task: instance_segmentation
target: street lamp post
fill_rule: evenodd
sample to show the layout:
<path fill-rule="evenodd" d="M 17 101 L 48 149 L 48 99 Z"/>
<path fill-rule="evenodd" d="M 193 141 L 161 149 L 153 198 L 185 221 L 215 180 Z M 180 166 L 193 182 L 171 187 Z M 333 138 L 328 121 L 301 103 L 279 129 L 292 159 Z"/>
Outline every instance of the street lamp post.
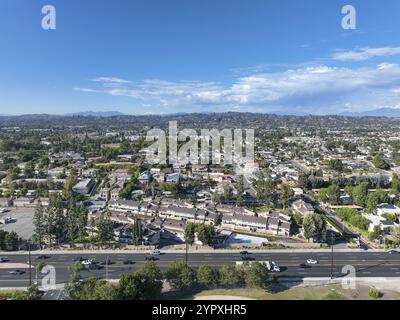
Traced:
<path fill-rule="evenodd" d="M 186 266 L 188 263 L 188 244 L 186 240 L 185 251 L 185 256 Z"/>
<path fill-rule="evenodd" d="M 334 239 L 334 235 L 332 232 L 331 237 L 331 263 L 330 278 L 333 279 L 333 251 Z"/>
<path fill-rule="evenodd" d="M 29 286 L 32 286 L 32 270 L 30 269 L 32 269 L 31 252 L 31 244 L 29 240 L 28 242 L 29 258 Z"/>

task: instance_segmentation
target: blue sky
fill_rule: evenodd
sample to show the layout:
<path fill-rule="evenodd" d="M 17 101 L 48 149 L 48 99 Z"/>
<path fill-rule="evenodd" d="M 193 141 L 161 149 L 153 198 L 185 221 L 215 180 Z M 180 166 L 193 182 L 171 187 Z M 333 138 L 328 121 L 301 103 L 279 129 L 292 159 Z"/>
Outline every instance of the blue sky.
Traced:
<path fill-rule="evenodd" d="M 116 110 L 130 114 L 189 112 L 236 111 L 329 114 L 347 111 L 361 111 L 385 107 L 400 108 L 400 42 L 398 34 L 400 29 L 400 2 L 396 0 L 375 1 L 371 0 L 305 0 L 301 1 L 293 0 L 112 0 L 0 0 L 0 114 L 48 113 L 57 114 L 92 110 L 97 111 Z M 45 31 L 41 28 L 41 7 L 47 4 L 55 5 L 57 12 L 57 30 Z M 357 11 L 357 30 L 344 30 L 341 26 L 341 7 L 346 4 L 353 4 Z"/>

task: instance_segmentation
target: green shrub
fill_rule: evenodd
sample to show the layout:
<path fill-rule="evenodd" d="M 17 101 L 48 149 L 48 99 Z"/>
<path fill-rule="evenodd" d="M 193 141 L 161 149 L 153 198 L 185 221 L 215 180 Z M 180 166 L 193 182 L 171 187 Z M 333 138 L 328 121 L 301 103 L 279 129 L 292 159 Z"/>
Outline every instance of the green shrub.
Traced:
<path fill-rule="evenodd" d="M 382 296 L 381 292 L 377 291 L 379 290 L 374 289 L 370 289 L 369 292 L 369 296 L 375 299 L 377 299 L 381 297 Z"/>

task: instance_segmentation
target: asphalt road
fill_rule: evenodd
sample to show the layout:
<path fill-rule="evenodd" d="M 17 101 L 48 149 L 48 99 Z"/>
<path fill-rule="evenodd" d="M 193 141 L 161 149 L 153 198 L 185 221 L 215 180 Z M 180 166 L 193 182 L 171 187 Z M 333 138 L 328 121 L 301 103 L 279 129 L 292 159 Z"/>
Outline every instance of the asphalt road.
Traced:
<path fill-rule="evenodd" d="M 331 252 L 317 252 L 313 253 L 295 252 L 267 252 L 255 252 L 250 255 L 257 261 L 275 261 L 281 268 L 281 272 L 275 274 L 279 277 L 298 278 L 329 277 L 331 269 Z M 347 265 L 355 266 L 357 277 L 400 277 L 400 254 L 390 254 L 383 252 L 367 252 L 340 252 L 334 253 L 333 272 L 334 277 L 343 276 L 342 268 Z M 85 258 L 92 258 L 99 262 L 105 261 L 108 255 L 112 263 L 107 267 L 97 270 L 86 270 L 81 272 L 81 276 L 85 278 L 94 276 L 99 278 L 118 279 L 121 274 L 128 274 L 140 268 L 145 262 L 146 253 L 118 253 L 109 254 L 81 254 Z M 0 264 L 0 287 L 6 288 L 17 287 L 25 287 L 29 285 L 29 268 L 27 255 L 2 255 L 10 260 L 6 263 Z M 195 268 L 203 264 L 218 267 L 227 264 L 234 264 L 242 259 L 240 253 L 229 253 L 218 252 L 214 253 L 189 253 L 188 258 L 189 265 Z M 38 260 L 36 255 L 32 255 L 32 264 L 36 265 L 42 261 L 55 267 L 57 285 L 68 281 L 70 275 L 69 266 L 73 263 L 73 259 L 79 254 L 52 254 L 47 260 Z M 185 261 L 185 253 L 165 253 L 157 257 L 156 263 L 160 266 L 161 270 L 165 271 L 168 265 L 173 261 Z M 307 268 L 300 268 L 299 264 L 304 263 L 311 258 L 320 262 Z M 26 272 L 21 275 L 14 275 L 8 273 L 15 268 Z M 131 265 L 126 265 L 122 262 L 128 259 L 135 263 Z M 35 280 L 36 271 L 32 268 L 32 279 Z M 14 263 L 19 266 L 13 268 Z"/>

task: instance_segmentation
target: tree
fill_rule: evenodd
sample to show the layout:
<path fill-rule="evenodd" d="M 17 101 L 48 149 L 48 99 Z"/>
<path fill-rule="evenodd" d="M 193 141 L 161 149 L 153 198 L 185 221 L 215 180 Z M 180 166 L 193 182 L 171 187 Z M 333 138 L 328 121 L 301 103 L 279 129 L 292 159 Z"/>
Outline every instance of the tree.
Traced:
<path fill-rule="evenodd" d="M 380 239 L 383 235 L 383 231 L 381 230 L 380 226 L 376 226 L 378 225 L 374 226 L 374 227 L 373 231 L 369 233 L 369 239 L 372 240 Z"/>
<path fill-rule="evenodd" d="M 379 153 L 375 155 L 372 161 L 375 167 L 379 169 L 386 170 L 390 170 L 390 166 L 384 159 L 382 154 Z"/>
<path fill-rule="evenodd" d="M 185 240 L 188 245 L 193 245 L 195 240 L 195 237 L 196 227 L 195 223 L 190 222 L 190 223 L 187 224 L 185 228 L 184 235 Z"/>
<path fill-rule="evenodd" d="M 293 197 L 294 193 L 292 189 L 288 185 L 284 184 L 283 183 L 281 190 L 281 194 L 280 196 L 281 202 L 283 209 L 287 209 L 286 208 L 288 205 L 291 198 Z"/>
<path fill-rule="evenodd" d="M 118 299 L 123 300 L 140 300 L 144 299 L 144 286 L 145 286 L 144 282 L 145 280 L 142 274 L 138 272 L 135 272 L 129 275 L 121 275 L 119 281 L 117 292 Z"/>
<path fill-rule="evenodd" d="M 393 174 L 392 180 L 391 183 L 391 193 L 394 194 L 398 194 L 400 191 L 400 180 L 397 174 Z"/>
<path fill-rule="evenodd" d="M 326 227 L 325 219 L 324 221 L 319 214 L 315 213 L 314 214 L 306 215 L 303 220 L 303 224 L 304 236 L 307 239 L 320 239 Z"/>
<path fill-rule="evenodd" d="M 365 208 L 367 212 L 371 213 L 375 212 L 376 209 L 378 204 L 380 203 L 379 200 L 379 194 L 378 194 L 375 192 L 369 192 L 366 199 L 366 208 Z"/>
<path fill-rule="evenodd" d="M 209 288 L 216 287 L 218 282 L 218 276 L 217 271 L 213 268 L 207 265 L 201 265 L 197 270 L 197 279 L 199 283 Z"/>
<path fill-rule="evenodd" d="M 246 286 L 251 287 L 266 288 L 268 285 L 268 280 L 269 278 L 267 269 L 265 265 L 259 262 L 254 262 L 250 264 L 251 265 L 245 267 L 245 280 Z"/>
<path fill-rule="evenodd" d="M 197 236 L 198 240 L 202 242 L 205 245 L 211 245 L 212 243 L 213 238 L 215 234 L 215 229 L 213 225 L 207 225 L 203 223 L 201 224 L 197 224 L 196 226 Z"/>
<path fill-rule="evenodd" d="M 244 281 L 243 273 L 242 270 L 233 265 L 224 265 L 219 269 L 220 282 L 222 286 L 234 288 L 243 285 Z"/>
<path fill-rule="evenodd" d="M 355 204 L 359 206 L 365 207 L 367 197 L 368 193 L 368 183 L 361 183 L 353 188 L 353 193 L 352 193 L 354 204 Z"/>
<path fill-rule="evenodd" d="M 40 201 L 39 203 L 35 210 L 33 218 L 33 223 L 34 229 L 33 240 L 38 243 L 41 247 L 44 242 L 45 237 L 46 233 L 46 221 L 44 213 L 44 209 Z"/>
<path fill-rule="evenodd" d="M 98 240 L 101 242 L 105 242 L 109 241 L 113 239 L 113 224 L 110 218 L 110 212 L 108 211 L 107 210 L 106 214 L 102 213 L 97 224 Z"/>
<path fill-rule="evenodd" d="M 89 278 L 82 283 L 77 291 L 75 299 L 78 300 L 115 300 L 117 297 L 117 291 L 114 285 L 111 284 L 104 280 L 99 280 L 93 277 Z"/>
<path fill-rule="evenodd" d="M 144 289 L 143 296 L 145 300 L 151 299 L 155 299 L 159 297 L 162 291 L 163 285 L 163 275 L 159 267 L 152 261 L 147 261 L 139 271 L 142 275 L 144 279 Z"/>
<path fill-rule="evenodd" d="M 237 194 L 236 200 L 236 204 L 239 206 L 241 206 L 243 205 L 244 197 L 243 198 L 244 190 L 244 180 L 243 175 L 240 175 L 236 184 Z"/>
<path fill-rule="evenodd" d="M 165 277 L 169 282 L 174 289 L 186 289 L 192 286 L 194 282 L 195 278 L 195 274 L 194 270 L 189 267 L 184 261 L 174 261 L 169 265 L 165 274 Z"/>
<path fill-rule="evenodd" d="M 27 300 L 41 300 L 42 296 L 43 296 L 43 292 L 39 290 L 38 286 L 34 284 L 34 285 L 29 286 L 27 292 Z"/>
<path fill-rule="evenodd" d="M 253 186 L 256 192 L 256 196 L 258 201 L 263 204 L 270 204 L 274 202 L 276 195 L 276 184 L 270 177 L 266 177 L 264 173 L 260 172 L 256 178 L 252 180 L 253 184 Z"/>
<path fill-rule="evenodd" d="M 330 203 L 333 205 L 337 205 L 339 204 L 340 192 L 340 187 L 337 185 L 332 185 L 327 188 L 327 193 L 326 195 L 328 199 L 329 203 Z"/>
<path fill-rule="evenodd" d="M 66 179 L 63 190 L 63 195 L 66 197 L 70 197 L 68 196 L 72 195 L 72 188 L 77 184 L 78 180 L 78 178 L 77 176 L 73 171 L 70 176 Z"/>
<path fill-rule="evenodd" d="M 142 227 L 141 220 L 136 216 L 135 215 L 134 220 L 132 234 L 133 243 L 136 245 L 137 245 L 141 244 L 142 240 Z"/>
<path fill-rule="evenodd" d="M 400 244 L 400 226 L 395 226 L 390 229 L 390 235 L 393 237 L 394 241 L 397 245 Z"/>
<path fill-rule="evenodd" d="M 339 159 L 330 159 L 328 163 L 328 167 L 332 169 L 333 170 L 340 172 L 343 172 L 343 168 L 344 169 L 342 161 Z"/>

